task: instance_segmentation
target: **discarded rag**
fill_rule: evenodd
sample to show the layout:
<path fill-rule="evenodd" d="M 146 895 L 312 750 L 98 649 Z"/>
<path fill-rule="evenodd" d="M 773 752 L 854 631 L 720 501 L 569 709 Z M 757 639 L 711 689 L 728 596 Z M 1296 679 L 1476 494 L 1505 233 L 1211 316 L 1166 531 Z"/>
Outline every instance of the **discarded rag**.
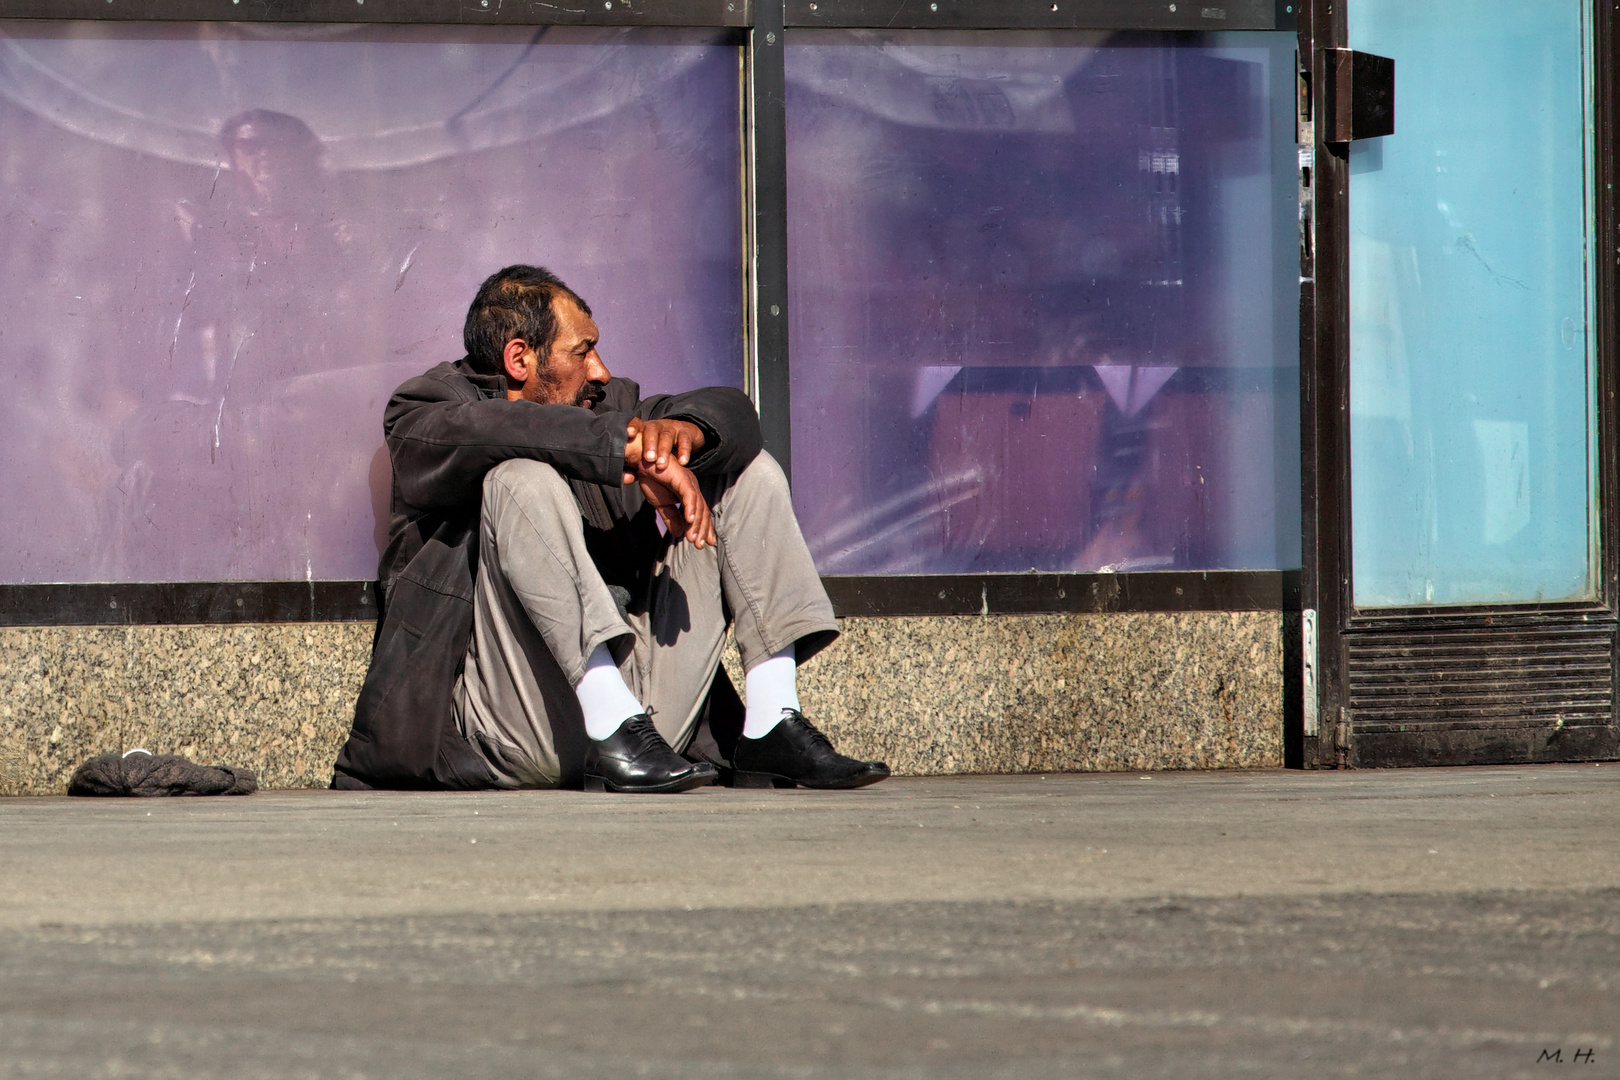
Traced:
<path fill-rule="evenodd" d="M 179 755 L 154 755 L 144 750 L 133 750 L 123 755 L 111 753 L 91 758 L 77 768 L 69 782 L 68 794 L 74 796 L 121 796 L 148 797 L 202 795 L 246 795 L 258 790 L 256 774 L 250 770 L 225 766 L 201 766 Z"/>

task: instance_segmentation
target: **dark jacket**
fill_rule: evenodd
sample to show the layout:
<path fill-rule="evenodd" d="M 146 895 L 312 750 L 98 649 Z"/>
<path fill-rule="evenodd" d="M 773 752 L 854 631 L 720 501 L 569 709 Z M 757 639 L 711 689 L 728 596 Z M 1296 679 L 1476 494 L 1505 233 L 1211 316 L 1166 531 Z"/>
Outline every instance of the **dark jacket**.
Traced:
<path fill-rule="evenodd" d="M 549 463 L 570 480 L 586 523 L 587 543 L 611 583 L 627 584 L 649 564 L 659 535 L 637 485 L 621 485 L 628 418 L 690 420 L 705 431 L 705 447 L 689 466 L 700 474 L 737 472 L 753 460 L 762 445 L 757 415 L 743 392 L 723 386 L 641 400 L 636 382 L 614 378 L 595 409 L 506 400 L 501 377 L 477 375 L 466 360 L 438 366 L 398 387 L 385 409 L 384 432 L 393 470 L 389 542 L 379 567 L 380 618 L 371 663 L 356 706 L 353 729 L 335 764 L 334 787 L 463 788 L 492 786 L 481 761 L 457 731 L 451 701 L 472 629 L 483 476 L 508 458 L 528 458 Z"/>

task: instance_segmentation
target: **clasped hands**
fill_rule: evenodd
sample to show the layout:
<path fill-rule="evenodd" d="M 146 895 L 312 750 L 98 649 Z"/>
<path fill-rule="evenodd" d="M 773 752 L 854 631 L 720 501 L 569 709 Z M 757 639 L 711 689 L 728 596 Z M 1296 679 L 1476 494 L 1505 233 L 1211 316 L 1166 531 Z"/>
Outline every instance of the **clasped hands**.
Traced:
<path fill-rule="evenodd" d="M 702 429 L 690 422 L 678 420 L 644 420 L 633 418 L 628 422 L 623 484 L 638 483 L 645 498 L 655 509 L 668 532 L 678 540 L 686 539 L 699 549 L 716 544 L 711 512 L 695 475 L 686 467 L 692 457 L 703 449 L 705 441 Z"/>

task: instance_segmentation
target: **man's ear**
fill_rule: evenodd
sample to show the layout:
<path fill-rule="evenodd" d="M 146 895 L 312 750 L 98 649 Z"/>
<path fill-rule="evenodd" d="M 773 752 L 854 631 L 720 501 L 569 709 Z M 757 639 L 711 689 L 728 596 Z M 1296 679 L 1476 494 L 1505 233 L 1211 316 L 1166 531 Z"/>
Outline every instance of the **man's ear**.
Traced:
<path fill-rule="evenodd" d="M 527 359 L 532 354 L 527 342 L 520 338 L 512 338 L 506 344 L 503 351 L 503 371 L 509 380 L 519 385 L 526 383 L 532 376 Z"/>

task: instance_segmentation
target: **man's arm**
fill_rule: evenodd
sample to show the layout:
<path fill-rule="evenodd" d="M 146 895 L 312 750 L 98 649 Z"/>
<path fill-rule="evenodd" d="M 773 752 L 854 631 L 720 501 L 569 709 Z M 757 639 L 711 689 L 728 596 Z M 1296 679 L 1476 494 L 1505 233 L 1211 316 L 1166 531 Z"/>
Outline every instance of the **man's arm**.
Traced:
<path fill-rule="evenodd" d="M 485 473 L 496 464 L 512 458 L 528 458 L 549 463 L 565 475 L 592 483 L 617 485 L 624 474 L 627 414 L 612 412 L 598 413 L 571 405 L 539 405 L 525 401 L 462 397 L 447 379 L 430 374 L 410 380 L 397 389 L 385 412 L 385 435 L 400 495 L 409 504 L 420 509 L 449 509 L 476 498 Z"/>
<path fill-rule="evenodd" d="M 692 459 L 700 455 L 710 438 L 698 425 L 682 419 L 643 420 L 633 417 L 627 424 L 628 440 L 625 451 L 626 465 L 625 484 L 631 483 L 635 478 L 632 474 L 639 469 L 656 465 L 661 470 L 671 460 L 682 466 L 689 466 Z"/>
<path fill-rule="evenodd" d="M 742 391 L 729 387 L 712 387 L 675 395 L 657 395 L 642 401 L 636 411 L 637 416 L 646 420 L 673 419 L 687 421 L 700 429 L 704 437 L 702 446 L 691 458 L 686 467 L 699 474 L 739 472 L 751 463 L 762 447 L 762 435 L 757 413 L 752 403 Z"/>
<path fill-rule="evenodd" d="M 626 465 L 636 471 L 625 475 L 638 481 L 643 496 L 663 521 L 666 530 L 678 540 L 685 539 L 699 549 L 717 543 L 711 512 L 696 476 L 670 456 L 663 464 L 631 462 Z"/>

